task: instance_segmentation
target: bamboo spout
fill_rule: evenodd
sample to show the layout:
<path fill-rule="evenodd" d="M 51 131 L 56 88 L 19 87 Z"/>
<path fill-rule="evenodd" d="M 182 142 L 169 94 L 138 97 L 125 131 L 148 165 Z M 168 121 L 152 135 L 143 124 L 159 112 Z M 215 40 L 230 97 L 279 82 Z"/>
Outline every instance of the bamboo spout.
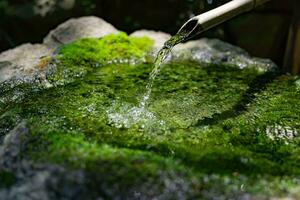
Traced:
<path fill-rule="evenodd" d="M 186 40 L 191 38 L 202 32 L 203 32 L 232 18 L 238 15 L 251 10 L 262 4 L 267 2 L 271 0 L 232 0 L 232 1 L 212 10 L 200 15 L 194 17 L 187 21 L 181 28 L 177 34 L 181 34 L 186 35 Z"/>

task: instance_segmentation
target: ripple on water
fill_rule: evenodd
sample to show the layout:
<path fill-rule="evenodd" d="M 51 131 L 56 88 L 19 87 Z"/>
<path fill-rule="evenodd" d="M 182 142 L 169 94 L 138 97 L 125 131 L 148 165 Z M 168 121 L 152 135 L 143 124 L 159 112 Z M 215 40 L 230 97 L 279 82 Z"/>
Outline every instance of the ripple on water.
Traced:
<path fill-rule="evenodd" d="M 154 113 L 151 112 L 146 109 L 148 108 L 142 107 L 132 106 L 132 105 L 121 103 L 114 103 L 111 107 L 107 112 L 108 120 L 109 124 L 117 128 L 130 128 L 134 126 L 149 131 L 156 129 L 160 129 L 161 130 L 166 128 L 165 123 L 164 121 L 157 118 Z"/>

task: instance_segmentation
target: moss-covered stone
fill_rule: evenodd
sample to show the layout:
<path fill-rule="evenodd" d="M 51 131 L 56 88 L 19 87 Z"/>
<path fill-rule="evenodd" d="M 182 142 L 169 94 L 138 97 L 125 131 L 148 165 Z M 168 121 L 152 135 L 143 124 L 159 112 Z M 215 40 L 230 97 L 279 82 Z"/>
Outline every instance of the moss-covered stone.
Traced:
<path fill-rule="evenodd" d="M 57 68 L 48 78 L 54 85 L 59 81 L 64 80 L 64 85 L 28 92 L 22 101 L 12 101 L 2 106 L 2 111 L 27 119 L 32 139 L 23 155 L 23 159 L 32 159 L 36 162 L 58 164 L 71 169 L 80 169 L 96 175 L 101 173 L 107 183 L 117 185 L 125 194 L 128 187 L 145 185 L 158 186 L 156 191 L 162 191 L 165 186 L 159 172 L 176 174 L 170 180 L 175 181 L 176 177 L 180 177 L 188 187 L 187 197 L 210 197 L 206 195 L 213 193 L 217 196 L 234 197 L 245 194 L 267 197 L 291 195 L 296 197 L 297 181 L 300 174 L 300 141 L 298 135 L 300 128 L 300 97 L 294 77 L 276 73 L 264 73 L 251 68 L 240 69 L 230 66 L 206 65 L 182 61 L 166 64 L 155 82 L 149 106 L 140 116 L 144 120 L 137 120 L 129 126 L 120 125 L 120 115 L 136 110 L 145 89 L 152 64 L 147 62 L 131 64 L 125 63 L 111 63 L 116 59 L 142 59 L 151 46 L 148 39 L 131 38 L 123 34 L 108 36 L 102 39 L 86 39 L 67 45 L 61 49 Z M 85 71 L 79 76 L 70 73 L 65 77 L 66 70 Z M 99 67 L 95 67 L 95 63 L 100 63 Z"/>
<path fill-rule="evenodd" d="M 59 63 L 56 63 L 55 73 L 51 73 L 48 77 L 49 81 L 55 84 L 58 84 L 62 82 L 67 81 L 73 80 L 72 78 L 76 77 L 80 77 L 84 76 L 87 72 L 91 71 L 93 67 L 97 67 L 105 65 L 114 62 L 121 62 L 138 61 L 140 62 L 144 60 L 146 55 L 146 52 L 150 50 L 153 44 L 153 41 L 146 37 L 142 38 L 138 37 L 129 37 L 124 33 L 120 32 L 120 33 L 116 35 L 112 34 L 107 36 L 103 38 L 97 39 L 91 38 L 81 39 L 73 43 L 65 45 L 61 49 L 58 57 Z"/>

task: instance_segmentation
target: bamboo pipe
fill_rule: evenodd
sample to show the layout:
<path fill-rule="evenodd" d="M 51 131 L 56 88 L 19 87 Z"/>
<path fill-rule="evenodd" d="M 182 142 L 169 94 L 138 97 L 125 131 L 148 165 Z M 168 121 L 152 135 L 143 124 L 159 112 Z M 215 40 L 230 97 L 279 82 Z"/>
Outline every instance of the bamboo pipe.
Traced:
<path fill-rule="evenodd" d="M 185 40 L 189 39 L 197 35 L 198 34 L 203 32 L 228 20 L 238 15 L 251 10 L 262 4 L 266 3 L 267 2 L 271 0 L 233 0 L 219 7 L 207 12 L 200 15 L 194 17 L 187 21 L 180 29 L 178 33 L 185 36 Z"/>

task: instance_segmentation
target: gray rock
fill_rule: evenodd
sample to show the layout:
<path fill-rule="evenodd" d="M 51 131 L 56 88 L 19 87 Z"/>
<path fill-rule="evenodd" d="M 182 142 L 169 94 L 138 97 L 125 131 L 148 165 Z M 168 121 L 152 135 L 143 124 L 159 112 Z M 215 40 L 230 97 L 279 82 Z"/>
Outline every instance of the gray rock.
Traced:
<path fill-rule="evenodd" d="M 3 143 L 0 147 L 0 170 L 3 169 L 14 169 L 18 167 L 18 163 L 20 158 L 19 156 L 24 146 L 26 138 L 29 132 L 25 121 L 23 121 L 5 136 Z"/>
<path fill-rule="evenodd" d="M 145 180 L 141 183 L 123 188 L 121 183 L 117 181 L 113 183 L 109 182 L 114 174 L 93 173 L 82 170 L 76 170 L 74 171 L 57 165 L 49 164 L 39 164 L 29 161 L 24 160 L 18 165 L 18 169 L 14 171 L 17 181 L 17 182 L 9 188 L 0 189 L 0 199 L 11 200 L 45 200 L 60 199 L 64 200 L 97 199 L 113 199 L 117 200 L 126 199 L 155 199 L 159 200 L 172 199 L 190 199 L 189 197 L 193 196 L 195 185 L 187 182 L 185 178 L 178 174 L 173 172 L 159 171 L 157 172 L 160 178 Z M 98 189 L 94 189 L 96 185 Z"/>
<path fill-rule="evenodd" d="M 88 196 L 87 189 L 85 182 L 85 174 L 80 171 L 69 171 L 60 166 L 52 165 L 44 165 L 34 164 L 31 162 L 24 161 L 20 163 L 18 170 L 15 170 L 14 173 L 17 179 L 17 183 L 9 188 L 0 189 L 0 199 L 13 200 L 35 200 L 70 199 L 83 199 Z"/>
<path fill-rule="evenodd" d="M 44 70 L 43 59 L 53 54 L 53 50 L 44 45 L 40 44 L 33 44 L 27 43 L 10 50 L 5 51 L 0 54 L 0 83 L 4 81 L 8 80 L 14 77 L 19 78 L 25 77 L 25 76 L 29 77 Z"/>
<path fill-rule="evenodd" d="M 199 62 L 204 63 L 210 63 L 231 65 L 236 66 L 240 68 L 250 67 L 254 67 L 262 71 L 272 71 L 277 69 L 277 67 L 271 60 L 251 57 L 246 51 L 240 48 L 230 44 L 217 39 L 212 39 L 205 38 L 197 40 L 189 41 L 185 43 L 177 45 L 174 49 L 171 56 L 168 57 L 166 61 L 175 60 L 181 60 L 185 59 Z M 134 36 L 139 37 L 146 36 L 150 38 L 155 42 L 154 47 L 154 52 L 153 56 L 157 56 L 155 54 L 171 36 L 167 33 L 148 30 L 140 30 L 134 32 L 129 36 Z"/>
<path fill-rule="evenodd" d="M 160 48 L 162 48 L 164 43 L 171 37 L 171 35 L 163 32 L 158 31 L 144 30 L 139 30 L 134 32 L 133 33 L 129 35 L 131 36 L 138 37 L 142 37 L 146 36 L 153 40 L 155 42 L 154 44 L 154 48 L 157 52 Z"/>
<path fill-rule="evenodd" d="M 191 185 L 182 177 L 175 172 L 157 171 L 159 180 L 149 179 L 142 184 L 134 185 L 125 189 L 118 182 L 108 185 L 107 181 L 111 179 L 111 175 L 96 173 L 92 173 L 82 170 L 74 170 L 67 169 L 61 166 L 46 163 L 40 164 L 29 160 L 21 159 L 19 155 L 28 141 L 27 136 L 29 132 L 26 126 L 26 122 L 22 122 L 5 137 L 3 144 L 0 148 L 0 170 L 4 170 L 13 172 L 16 179 L 15 184 L 8 188 L 0 188 L 0 199 L 13 200 L 42 200 L 61 199 L 65 200 L 72 199 L 76 200 L 83 199 L 102 199 L 107 196 L 110 199 L 168 199 L 186 199 L 193 194 L 193 190 L 190 190 Z M 91 182 L 97 185 L 98 190 L 91 186 Z"/>
<path fill-rule="evenodd" d="M 172 59 L 179 60 L 185 59 L 199 62 L 204 63 L 212 63 L 219 64 L 230 65 L 238 67 L 242 69 L 248 67 L 252 67 L 256 68 L 261 71 L 265 72 L 266 71 L 272 71 L 277 70 L 277 66 L 271 60 L 251 57 L 246 51 L 240 48 L 227 43 L 217 39 L 210 39 L 205 38 L 198 40 L 190 41 L 186 43 L 180 44 L 175 47 L 172 53 Z"/>
<path fill-rule="evenodd" d="M 0 199 L 13 200 L 40 200 L 63 199 L 83 199 L 84 195 L 87 195 L 87 190 L 85 182 L 85 174 L 81 171 L 70 171 L 60 166 L 44 164 L 37 164 L 31 161 L 25 160 L 20 157 L 20 153 L 24 150 L 29 138 L 29 131 L 24 120 L 7 134 L 0 148 L 0 170 L 8 171 L 13 173 L 16 179 L 16 183 L 9 188 L 0 188 Z"/>
<path fill-rule="evenodd" d="M 71 19 L 63 23 L 49 33 L 44 39 L 44 44 L 49 47 L 52 48 L 56 48 L 63 44 L 66 44 L 74 41 L 81 38 L 99 38 L 109 34 L 117 33 L 118 31 L 116 28 L 102 19 L 94 16 L 86 16 L 88 17 L 83 17 L 75 19 Z"/>

